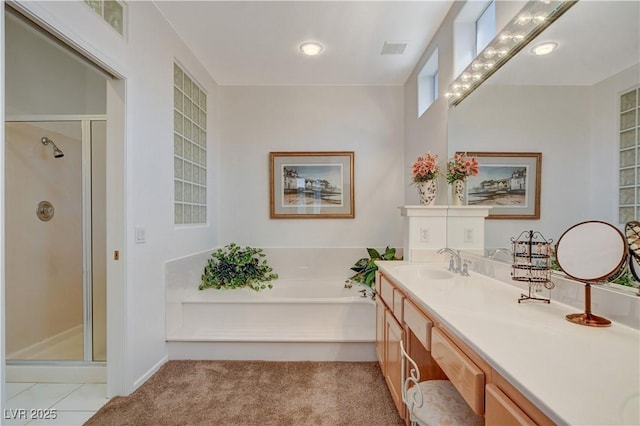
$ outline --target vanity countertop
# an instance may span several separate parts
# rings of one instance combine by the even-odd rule
[[[614,322],[610,327],[589,327],[573,324],[565,319],[566,314],[579,313],[579,309],[553,301],[549,304],[531,301],[517,302],[522,291],[517,287],[473,272],[467,278],[457,275],[449,279],[442,279],[441,275],[434,274],[438,279],[428,279],[423,276],[402,272],[410,263],[402,261],[377,261],[380,270],[395,281],[406,293],[476,352],[551,419],[558,424],[583,425],[640,425],[640,331]],[[434,263],[424,264],[446,273],[446,264]],[[593,312],[597,314],[597,305],[594,299]]]

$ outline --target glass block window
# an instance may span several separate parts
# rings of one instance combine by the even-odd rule
[[[206,201],[206,153],[206,94],[190,76],[179,65],[174,63],[174,224],[202,224],[207,222]]]
[[[120,34],[124,36],[124,30],[125,26],[124,23],[126,11],[124,2],[115,0],[85,0],[85,3],[96,13],[100,16],[113,28]]]
[[[620,96],[620,112],[619,163],[619,223],[625,223],[638,219],[640,215],[640,155],[639,151],[640,141],[640,88],[636,88],[625,93]]]

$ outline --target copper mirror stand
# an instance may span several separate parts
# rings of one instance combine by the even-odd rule
[[[585,283],[585,312],[583,313],[570,314],[566,315],[566,319],[571,322],[576,323],[581,325],[597,327],[606,327],[611,325],[611,321],[603,317],[598,316],[591,313],[591,287],[590,283]]]

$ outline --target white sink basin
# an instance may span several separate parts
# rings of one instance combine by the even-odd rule
[[[400,279],[406,278],[411,279],[440,280],[451,279],[455,278],[455,274],[449,271],[445,270],[440,266],[430,265],[404,265],[393,269],[393,273],[398,275]]]

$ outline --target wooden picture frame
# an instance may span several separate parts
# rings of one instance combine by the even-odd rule
[[[538,152],[466,152],[467,155],[477,157],[479,164],[479,175],[467,177],[465,200],[467,200],[467,205],[484,206],[491,206],[488,219],[540,219],[541,168],[542,154]]]
[[[320,152],[270,152],[270,219],[291,218],[355,218],[354,191],[354,151],[348,151]]]

